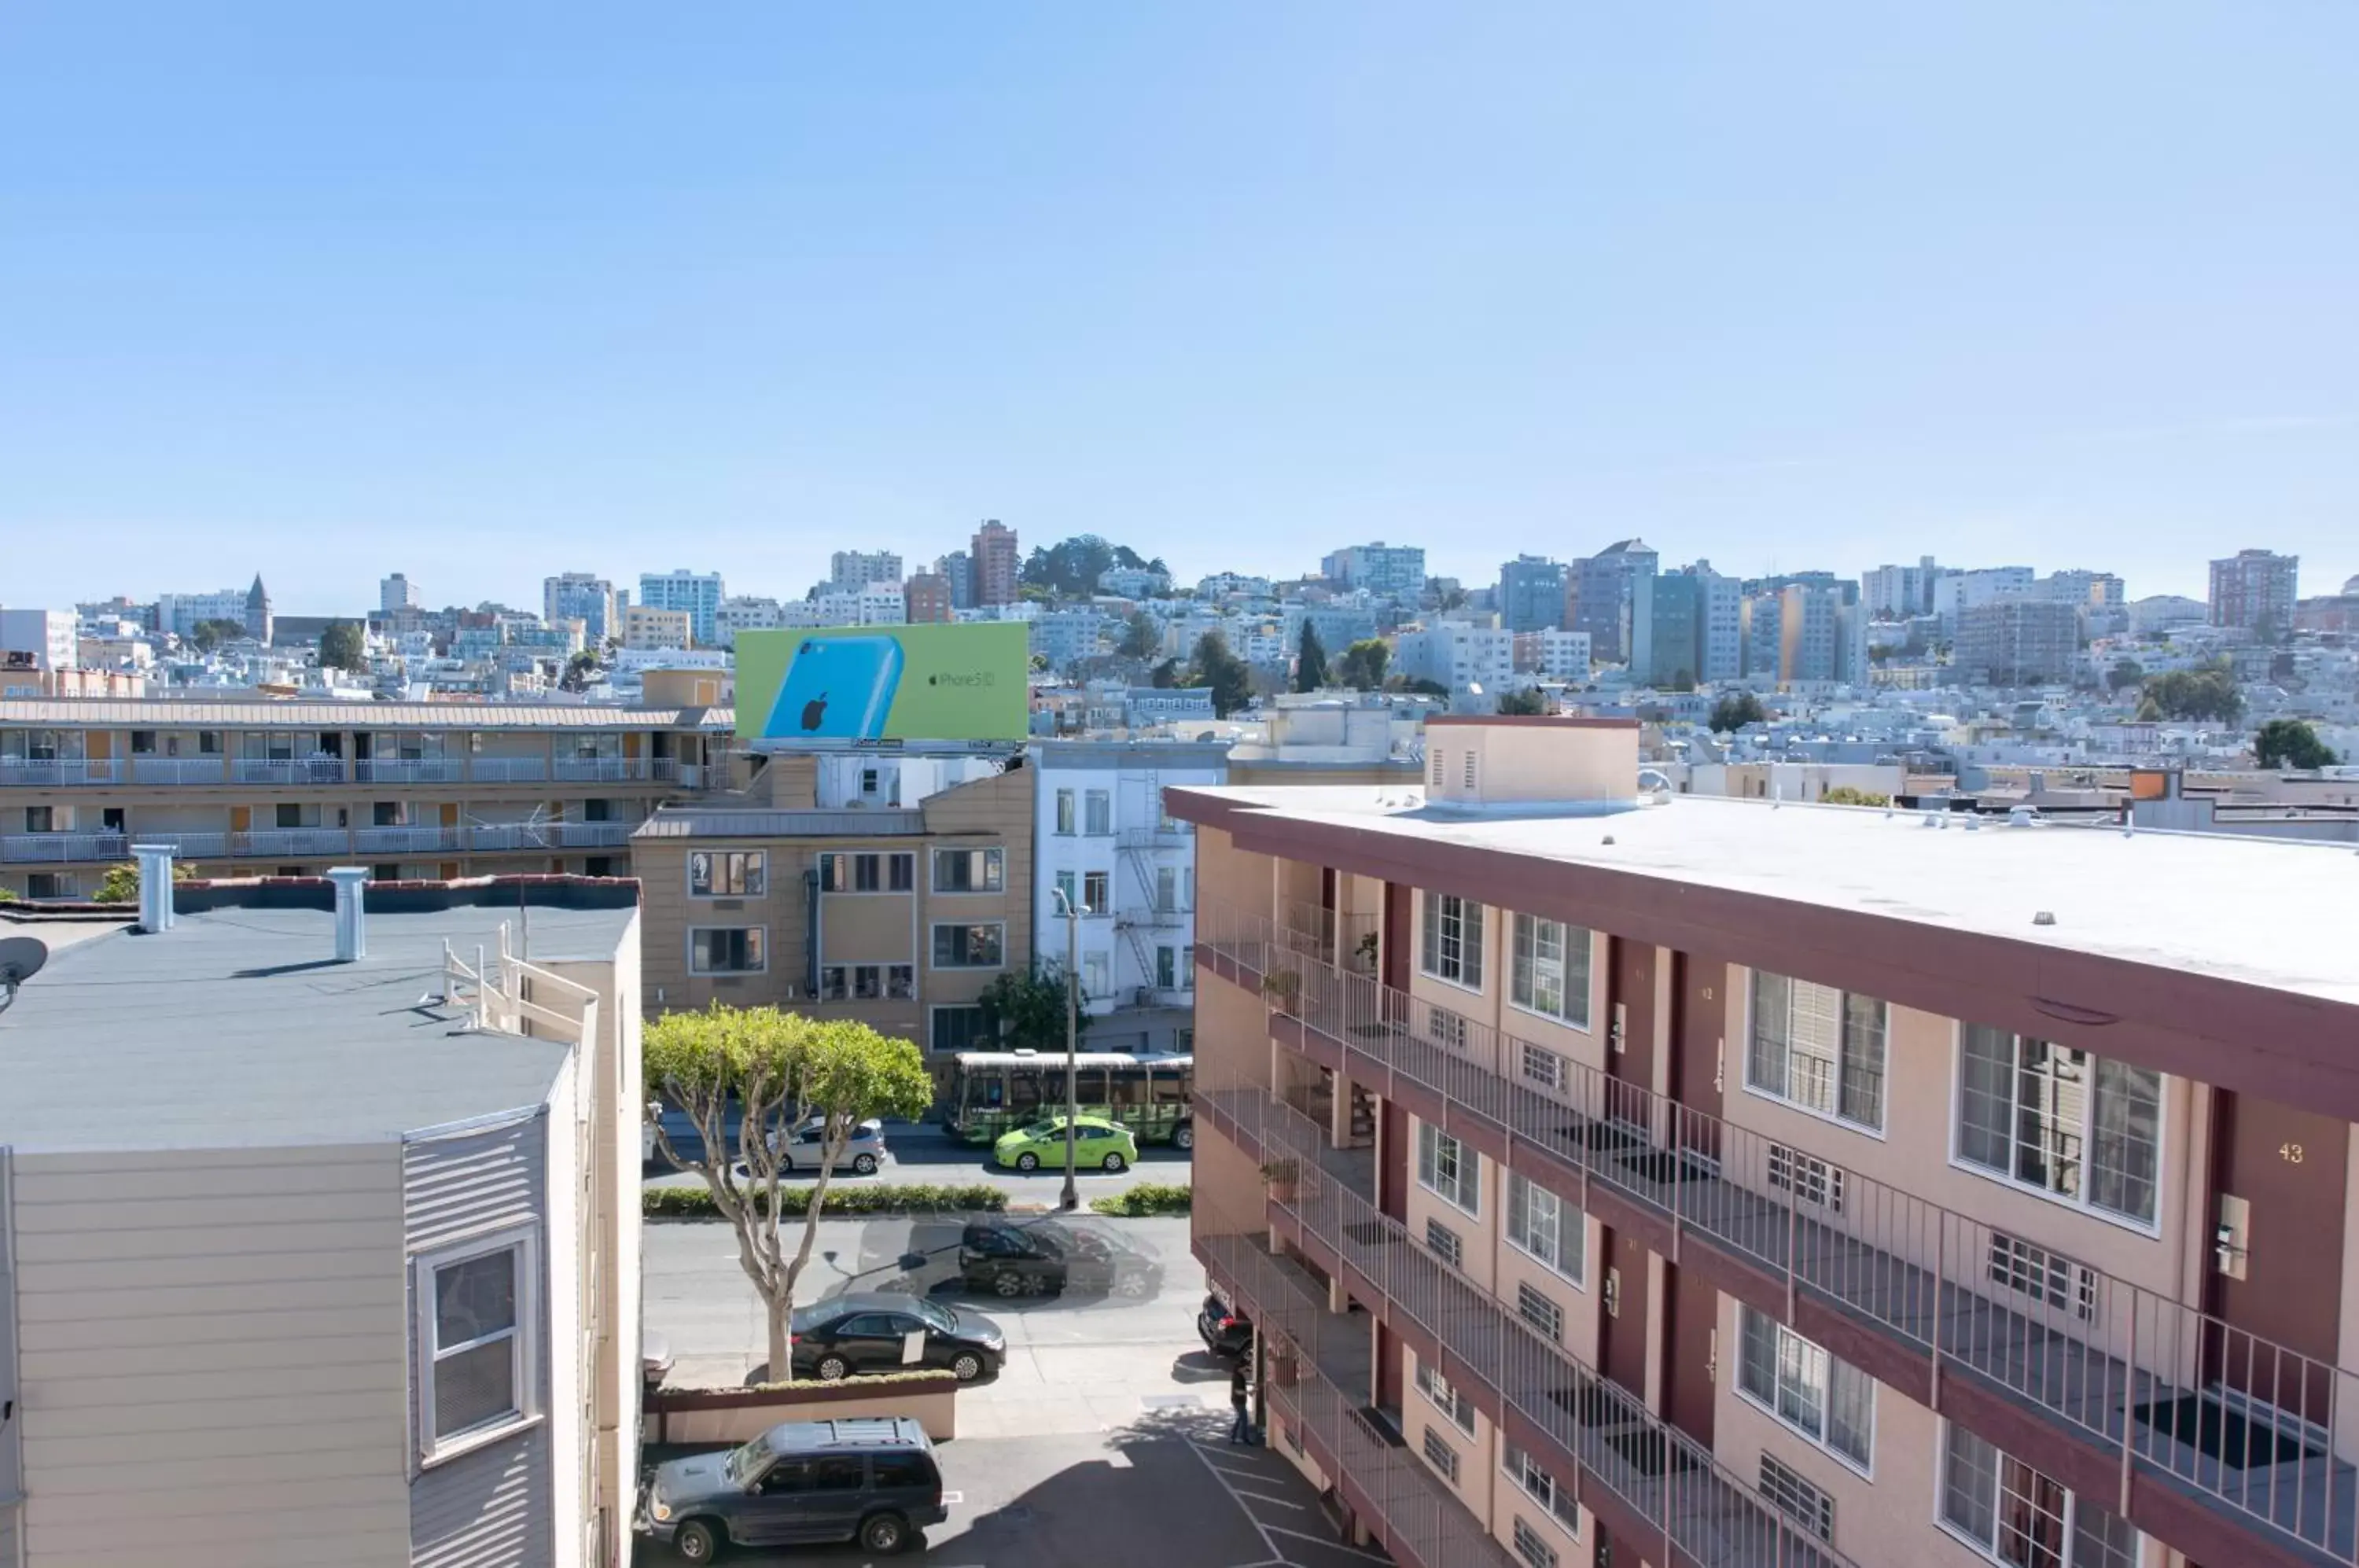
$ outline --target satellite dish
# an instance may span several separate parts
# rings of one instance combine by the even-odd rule
[[[44,966],[49,951],[44,942],[29,937],[0,939],[0,985],[12,989],[38,972]]]

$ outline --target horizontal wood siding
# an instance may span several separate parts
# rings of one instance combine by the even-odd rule
[[[11,1180],[26,1496],[22,1523],[27,1563],[70,1563],[92,1568],[277,1568],[328,1563],[397,1565],[410,1557],[401,1172],[397,1145],[16,1157]]]
[[[413,1257],[485,1233],[523,1225],[542,1227],[542,1278],[538,1285],[540,1401],[544,1412],[549,1408],[549,1368],[554,1347],[548,1326],[547,1148],[549,1121],[537,1114],[510,1123],[452,1136],[416,1138],[404,1146],[407,1253]],[[408,1529],[416,1568],[531,1568],[552,1561],[551,1475],[548,1423],[544,1421],[495,1443],[419,1471],[410,1487]],[[421,1356],[412,1312],[408,1336],[413,1358]]]

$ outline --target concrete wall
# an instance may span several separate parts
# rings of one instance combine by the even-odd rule
[[[14,1185],[27,1563],[92,1568],[312,1568],[317,1563],[408,1565],[410,1560],[402,1175],[397,1147],[376,1145],[16,1157]]]

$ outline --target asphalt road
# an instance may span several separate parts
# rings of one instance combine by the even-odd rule
[[[862,1177],[844,1170],[835,1179],[849,1185],[877,1183],[985,1183],[1007,1192],[1014,1200],[1055,1204],[1062,1189],[1063,1171],[1047,1169],[1028,1175],[995,1166],[987,1149],[953,1140],[939,1124],[888,1124],[886,1133],[889,1159],[875,1176]],[[1190,1156],[1167,1145],[1142,1145],[1137,1163],[1119,1176],[1084,1171],[1076,1181],[1084,1205],[1093,1197],[1118,1192],[1142,1181],[1186,1182],[1190,1173]],[[647,1185],[698,1185],[701,1178],[671,1170],[659,1158],[646,1178]]]

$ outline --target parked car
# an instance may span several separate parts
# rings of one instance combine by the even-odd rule
[[[961,1276],[968,1288],[1009,1298],[1037,1293],[1076,1292],[1136,1300],[1151,1296],[1159,1289],[1164,1269],[1155,1255],[1115,1235],[1050,1220],[1025,1221],[991,1217],[971,1220],[964,1225],[960,1250]]]
[[[834,1164],[837,1171],[848,1169],[860,1175],[875,1174],[887,1155],[882,1120],[871,1117],[853,1128]],[[788,1171],[817,1171],[822,1160],[825,1118],[814,1116],[800,1124],[784,1142],[774,1146],[779,1149],[782,1164]]]
[[[650,1393],[661,1387],[675,1365],[675,1356],[666,1337],[652,1331],[643,1331],[643,1376],[646,1388]]]
[[[994,1145],[996,1164],[1029,1172],[1046,1166],[1062,1170],[1066,1162],[1066,1117],[1060,1114],[1005,1133]],[[1110,1119],[1084,1115],[1073,1117],[1075,1169],[1096,1168],[1112,1173],[1125,1170],[1138,1157],[1135,1135],[1126,1127]]]
[[[1250,1351],[1253,1335],[1253,1325],[1247,1317],[1233,1309],[1216,1293],[1208,1293],[1197,1319],[1198,1331],[1208,1351],[1217,1358],[1231,1361],[1242,1360]]]
[[[701,1161],[707,1158],[702,1132],[695,1119],[676,1105],[659,1099],[652,1102],[657,1107],[664,1136],[681,1160]],[[723,1157],[734,1161],[740,1150],[744,1117],[742,1109],[734,1099],[723,1109]],[[643,1133],[643,1149],[646,1152],[645,1163],[669,1170],[670,1164],[655,1146],[654,1129],[650,1126]]]
[[[669,1461],[656,1468],[642,1492],[636,1528],[692,1563],[708,1563],[724,1547],[854,1541],[866,1552],[886,1556],[908,1548],[919,1529],[946,1520],[940,1475],[930,1442],[916,1420],[899,1417],[786,1422],[738,1448]]]
[[[791,1367],[795,1377],[833,1381],[864,1373],[883,1373],[926,1367],[947,1368],[963,1384],[995,1377],[1006,1355],[1006,1337],[999,1325],[979,1312],[955,1310],[918,1296],[883,1292],[853,1292],[795,1310],[791,1316]]]

